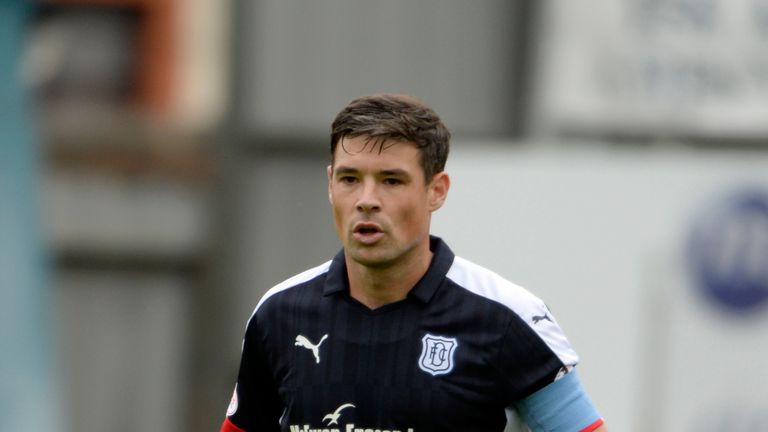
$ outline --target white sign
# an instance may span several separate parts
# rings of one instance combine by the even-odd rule
[[[540,39],[542,48],[536,107],[539,123],[562,131],[644,134],[649,130],[666,135],[732,137],[758,139],[768,134],[768,1],[764,0],[580,0],[564,2],[548,2],[542,17]]]

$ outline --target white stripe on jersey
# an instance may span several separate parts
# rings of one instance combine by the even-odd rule
[[[300,273],[284,281],[268,290],[263,296],[255,308],[246,325],[247,330],[250,321],[257,312],[261,305],[268,299],[274,295],[281,292],[296,286],[302,283],[310,280],[328,271],[333,260],[329,260],[323,264]]]
[[[574,366],[578,361],[578,356],[571,346],[560,327],[542,300],[535,296],[524,288],[513,283],[503,278],[499,275],[485,268],[457,256],[448,272],[446,277],[471,292],[501,304],[512,310],[538,335],[566,366]],[[551,324],[542,320],[534,325],[534,316],[542,317],[546,316],[550,318]]]

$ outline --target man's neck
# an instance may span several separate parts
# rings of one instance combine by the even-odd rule
[[[428,270],[433,255],[427,244],[426,250],[413,251],[415,255],[386,267],[369,267],[353,261],[348,256],[346,260],[348,277],[351,297],[372,310],[404,299],[410,291]]]

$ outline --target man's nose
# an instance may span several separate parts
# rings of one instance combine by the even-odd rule
[[[365,212],[378,211],[382,207],[378,196],[378,190],[375,182],[371,181],[365,181],[363,185],[357,204],[358,211]]]

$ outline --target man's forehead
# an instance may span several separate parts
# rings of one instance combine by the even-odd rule
[[[408,140],[384,136],[380,137],[364,135],[349,137],[346,136],[341,138],[339,144],[336,148],[336,153],[343,152],[352,155],[362,153],[376,153],[381,154],[392,148],[399,146],[411,146],[417,148],[416,144]]]
[[[420,151],[414,143],[402,140],[387,138],[354,137],[341,139],[335,151],[331,167],[337,175],[347,172],[374,171],[381,174],[407,174],[411,176],[419,176],[422,171]]]

